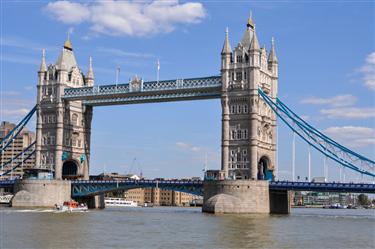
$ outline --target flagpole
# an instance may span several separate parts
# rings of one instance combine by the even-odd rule
[[[160,66],[160,62],[158,58],[157,63],[157,84],[159,81],[159,76]]]

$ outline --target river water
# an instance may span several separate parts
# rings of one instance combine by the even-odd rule
[[[2,207],[0,211],[0,248],[114,248],[205,248],[209,249],[232,248],[335,248],[346,249],[375,248],[375,210],[369,210],[292,209],[291,215],[216,215],[201,213],[201,208],[109,208],[102,210],[91,210],[85,213],[56,213],[52,210],[25,210]]]

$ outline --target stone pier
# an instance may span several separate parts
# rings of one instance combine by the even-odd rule
[[[205,181],[203,186],[204,190],[204,195],[202,211],[210,213],[226,213],[230,214],[241,213],[288,214],[290,213],[290,191],[274,190],[269,190],[269,185],[268,181],[234,180],[218,180],[214,181]]]
[[[270,212],[273,214],[288,214],[290,213],[291,203],[291,192],[286,190],[271,190],[269,191],[270,201]]]
[[[64,201],[67,201],[71,199],[71,181],[55,180],[22,180],[15,185],[14,193],[16,193],[11,202],[12,207],[54,207],[56,203],[58,205],[62,205]]]
[[[204,182],[204,197],[202,211],[212,213],[270,213],[269,186],[268,181],[235,180],[219,180],[215,181],[208,181]]]

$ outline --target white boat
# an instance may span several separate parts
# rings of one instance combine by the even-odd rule
[[[62,206],[55,205],[57,210],[61,212],[84,212],[88,210],[88,208],[86,204],[79,204],[78,202],[72,201],[65,201]]]
[[[108,207],[138,207],[137,202],[131,201],[124,198],[105,198],[105,206]]]
[[[10,204],[10,202],[14,195],[10,194],[6,194],[4,195],[0,195],[0,204]]]

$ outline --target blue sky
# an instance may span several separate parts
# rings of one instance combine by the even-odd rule
[[[120,81],[125,82],[136,73],[148,81],[156,79],[156,60],[161,59],[160,79],[169,79],[219,75],[220,63],[220,53],[223,43],[225,27],[229,27],[230,39],[232,47],[237,45],[242,36],[250,10],[252,10],[260,44],[270,48],[271,37],[275,36],[279,67],[279,97],[312,124],[340,142],[373,159],[375,147],[374,122],[375,61],[374,34],[374,1],[323,2],[300,1],[206,1],[202,2],[174,1],[117,2],[113,1],[95,2],[1,1],[1,97],[0,120],[18,121],[35,104],[37,75],[42,49],[46,49],[47,63],[54,63],[69,31],[77,60],[82,70],[87,72],[88,56],[93,56],[95,84],[109,84],[115,82],[115,67],[121,67]],[[94,174],[104,171],[132,172],[137,173],[141,170],[146,177],[178,177],[201,176],[206,152],[208,156],[208,167],[219,169],[220,165],[221,109],[219,100],[102,107],[95,107],[92,130],[92,153],[90,173]],[[280,123],[279,132],[279,169],[281,178],[290,178],[291,158],[291,132]],[[297,175],[307,176],[307,146],[297,139]],[[323,175],[323,158],[313,151],[312,158],[313,176]],[[329,179],[337,179],[338,171],[330,161]],[[347,177],[353,179],[357,177],[348,173]]]

